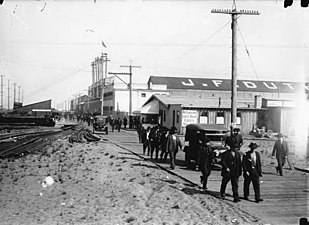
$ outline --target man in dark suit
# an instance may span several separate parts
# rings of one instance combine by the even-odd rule
[[[151,128],[149,127],[148,126],[146,130],[142,129],[141,134],[141,140],[143,144],[143,153],[145,156],[146,152],[146,148],[147,150],[147,154],[149,157],[150,153],[150,147],[151,149],[150,142],[150,132]]]
[[[243,169],[244,183],[244,199],[248,201],[249,191],[249,187],[252,180],[252,182],[255,194],[255,202],[257,203],[264,200],[260,198],[260,182],[259,177],[262,176],[261,161],[259,152],[254,151],[258,148],[258,146],[255,142],[251,142],[249,146],[250,150],[244,154],[242,162]]]
[[[275,143],[273,149],[272,156],[273,158],[276,154],[277,163],[278,161],[278,166],[276,167],[277,173],[279,173],[280,176],[283,176],[282,169],[286,161],[289,151],[288,144],[286,140],[284,140],[283,136],[280,132],[277,136],[278,140]]]
[[[222,154],[221,159],[222,168],[221,173],[222,179],[220,191],[221,198],[225,197],[225,193],[227,182],[231,181],[232,188],[233,194],[234,202],[238,202],[240,201],[238,191],[238,184],[239,176],[240,178],[242,172],[241,157],[239,151],[236,151],[235,148],[228,148],[228,150]]]
[[[171,127],[169,134],[167,138],[166,148],[169,153],[170,159],[170,168],[173,169],[175,168],[176,155],[178,151],[178,150],[182,148],[182,144],[177,134],[177,128],[175,127]]]
[[[211,173],[211,169],[213,160],[213,152],[210,146],[209,141],[205,136],[201,141],[201,146],[199,151],[200,155],[199,160],[199,167],[202,173],[201,179],[202,187],[205,191],[207,188],[208,177],[209,177]]]
[[[234,128],[232,134],[226,138],[225,142],[225,146],[229,146],[231,148],[236,149],[234,150],[239,151],[241,147],[243,144],[243,139],[241,134],[240,133],[240,129],[238,128]]]

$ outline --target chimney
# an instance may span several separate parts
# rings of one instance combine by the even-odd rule
[[[254,98],[254,108],[261,108],[262,104],[262,96],[260,95],[255,95]]]

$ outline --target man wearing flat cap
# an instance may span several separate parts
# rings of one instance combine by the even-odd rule
[[[242,164],[243,168],[244,184],[244,199],[246,200],[250,200],[248,199],[249,193],[249,187],[252,180],[253,187],[255,194],[255,202],[258,203],[263,200],[260,195],[260,182],[259,177],[262,176],[261,161],[259,152],[255,151],[259,146],[254,142],[251,142],[249,146],[250,150],[244,154]]]
[[[243,144],[243,139],[241,134],[240,133],[240,128],[234,128],[233,130],[233,134],[230,134],[232,135],[226,138],[225,146],[228,146],[233,149],[237,151],[239,151],[241,147]]]
[[[277,136],[278,139],[275,143],[273,149],[272,156],[273,158],[276,154],[277,163],[278,161],[278,166],[276,167],[277,173],[279,173],[280,176],[284,176],[283,175],[282,169],[286,161],[289,151],[288,144],[286,140],[284,140],[283,136],[280,132]]]

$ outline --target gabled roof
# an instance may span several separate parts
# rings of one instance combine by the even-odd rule
[[[171,96],[163,95],[153,95],[144,103],[143,107],[153,101],[158,101],[162,104],[168,107],[168,105],[181,105],[182,108],[210,108],[225,109],[229,109],[231,108],[231,104],[230,100],[226,99],[221,99],[220,104],[219,106],[219,98],[210,98],[188,97]],[[238,103],[236,108],[243,109],[255,109],[252,107],[253,108],[248,108],[248,104]]]
[[[168,89],[207,90],[226,91],[231,91],[231,79],[205,78],[179,77],[150,76],[148,83],[150,87],[150,83],[154,85],[166,85]],[[258,92],[288,93],[293,93],[299,90],[304,90],[309,91],[309,82],[295,82],[273,81],[267,81],[245,80],[238,80],[237,83],[239,91]]]

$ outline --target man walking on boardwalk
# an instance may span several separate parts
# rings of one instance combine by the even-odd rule
[[[175,161],[176,155],[180,147],[181,149],[182,147],[182,145],[180,140],[178,136],[177,135],[177,128],[175,127],[171,127],[170,132],[167,138],[167,142],[166,147],[167,145],[167,151],[169,152],[170,160],[170,168],[173,169],[175,168]]]
[[[238,152],[243,144],[243,139],[241,133],[240,135],[240,130],[239,128],[235,128],[234,127],[233,132],[230,136],[227,137],[225,142],[225,146],[230,146],[230,148],[234,149]]]
[[[276,168],[277,174],[278,172],[280,176],[284,176],[283,175],[282,169],[287,159],[289,152],[288,144],[286,140],[284,140],[283,136],[280,132],[277,136],[278,140],[276,141],[274,145],[272,155],[272,159],[276,154],[276,160],[277,158],[278,165]]]
[[[146,130],[142,130],[141,138],[143,145],[143,153],[145,156],[146,152],[146,148],[147,150],[147,154],[149,157],[150,153],[150,147],[151,149],[150,142],[150,129],[152,128],[148,127],[147,128]]]
[[[235,148],[228,148],[228,150],[222,154],[221,159],[222,168],[221,173],[222,179],[220,191],[220,195],[223,199],[225,197],[225,193],[226,187],[228,182],[231,181],[232,188],[233,194],[234,202],[238,202],[240,201],[238,191],[238,184],[239,176],[240,178],[242,172],[241,157],[239,151],[236,151]]]
[[[210,176],[211,172],[212,163],[213,159],[213,152],[209,144],[209,140],[205,137],[205,133],[204,136],[201,141],[200,153],[199,166],[200,169],[202,173],[201,179],[202,187],[205,191],[207,188],[208,177]]]
[[[249,146],[250,150],[244,154],[242,162],[243,169],[244,183],[244,199],[246,200],[250,200],[248,199],[249,193],[249,187],[252,180],[252,182],[255,194],[255,202],[258,203],[263,200],[260,196],[260,182],[259,177],[262,176],[261,161],[259,152],[254,151],[258,148],[258,146],[255,142],[251,142]]]

